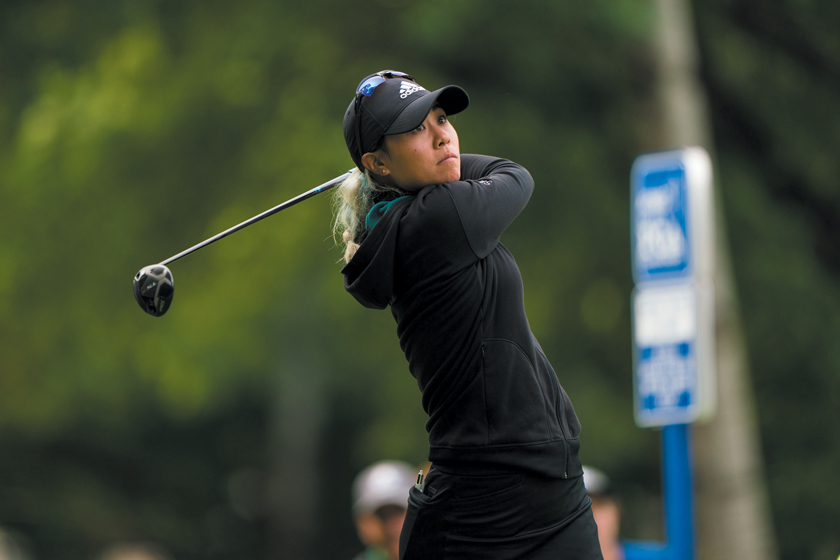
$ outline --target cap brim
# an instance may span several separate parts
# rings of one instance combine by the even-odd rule
[[[385,131],[383,135],[393,135],[408,132],[418,127],[426,118],[428,114],[435,105],[440,105],[447,115],[454,115],[466,109],[469,104],[469,98],[465,90],[457,86],[447,86],[419,97],[401,112]]]

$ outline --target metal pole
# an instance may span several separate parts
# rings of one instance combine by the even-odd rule
[[[625,560],[693,560],[695,555],[694,550],[694,513],[693,496],[692,453],[690,424],[676,424],[663,427],[661,436],[663,477],[663,499],[665,530],[665,543],[645,541],[624,542]]]
[[[662,433],[663,457],[663,476],[665,511],[666,537],[669,556],[672,560],[694,560],[694,534],[691,445],[690,425],[685,424],[664,426]]]

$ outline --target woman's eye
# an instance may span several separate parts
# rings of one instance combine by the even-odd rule
[[[416,132],[421,132],[425,127],[423,123],[413,130]]]
[[[441,124],[445,124],[447,121],[447,117],[446,115],[442,115],[438,117],[438,123]]]

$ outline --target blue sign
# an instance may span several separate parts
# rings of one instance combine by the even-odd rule
[[[714,312],[712,275],[714,260],[714,236],[712,172],[708,154],[700,148],[684,149],[638,156],[631,169],[631,241],[633,274],[636,286],[633,298],[634,406],[637,425],[648,427],[694,422],[710,416],[714,412],[715,396]]]
[[[698,416],[699,397],[697,336],[698,302],[695,286],[690,281],[666,284],[649,284],[637,289],[633,301],[634,312],[635,396],[634,406],[637,423],[642,426],[655,426],[691,422]]]
[[[642,161],[634,167],[632,178],[632,253],[634,278],[637,283],[647,281],[662,279],[687,278],[693,274],[692,251],[689,241],[688,198],[685,169],[678,158],[667,162],[657,161],[655,165]]]
[[[635,421],[640,427],[662,427],[663,482],[666,542],[628,542],[623,546],[626,560],[689,560],[694,557],[693,498],[689,425],[713,415],[715,390],[714,313],[713,283],[714,247],[713,193],[711,161],[703,148],[690,147],[677,150],[640,155],[634,163],[631,172],[631,253],[633,278],[636,284],[632,298],[633,316],[633,383]]]
[[[666,415],[670,417],[668,424],[693,421],[693,410],[697,405],[697,378],[696,345],[692,340],[684,343],[638,348],[637,377],[637,415],[642,423],[647,423],[649,418],[661,418]]]

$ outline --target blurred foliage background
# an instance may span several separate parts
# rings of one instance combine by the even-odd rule
[[[0,5],[0,525],[38,559],[91,559],[116,542],[153,542],[178,559],[349,558],[360,549],[350,518],[350,483],[360,468],[385,457],[421,464],[428,452],[418,391],[400,353],[390,313],[365,310],[343,291],[339,257],[330,232],[330,202],[322,195],[173,264],[176,292],[173,309],[160,320],[143,315],[132,298],[130,280],[134,273],[351,168],[340,120],[360,78],[385,67],[408,71],[429,89],[456,82],[471,93],[471,108],[454,119],[463,151],[503,156],[527,166],[538,184],[530,205],[503,238],[522,268],[530,323],[573,401],[583,424],[583,460],[608,472],[623,502],[625,538],[661,539],[658,434],[633,425],[630,345],[629,168],[638,153],[669,148],[660,143],[650,36],[654,11],[647,0],[543,1],[460,0],[288,1],[282,0],[7,0]],[[694,10],[714,133],[717,166],[748,346],[774,523],[783,559],[834,559],[840,550],[840,213],[840,5],[830,0],[695,0]]]

